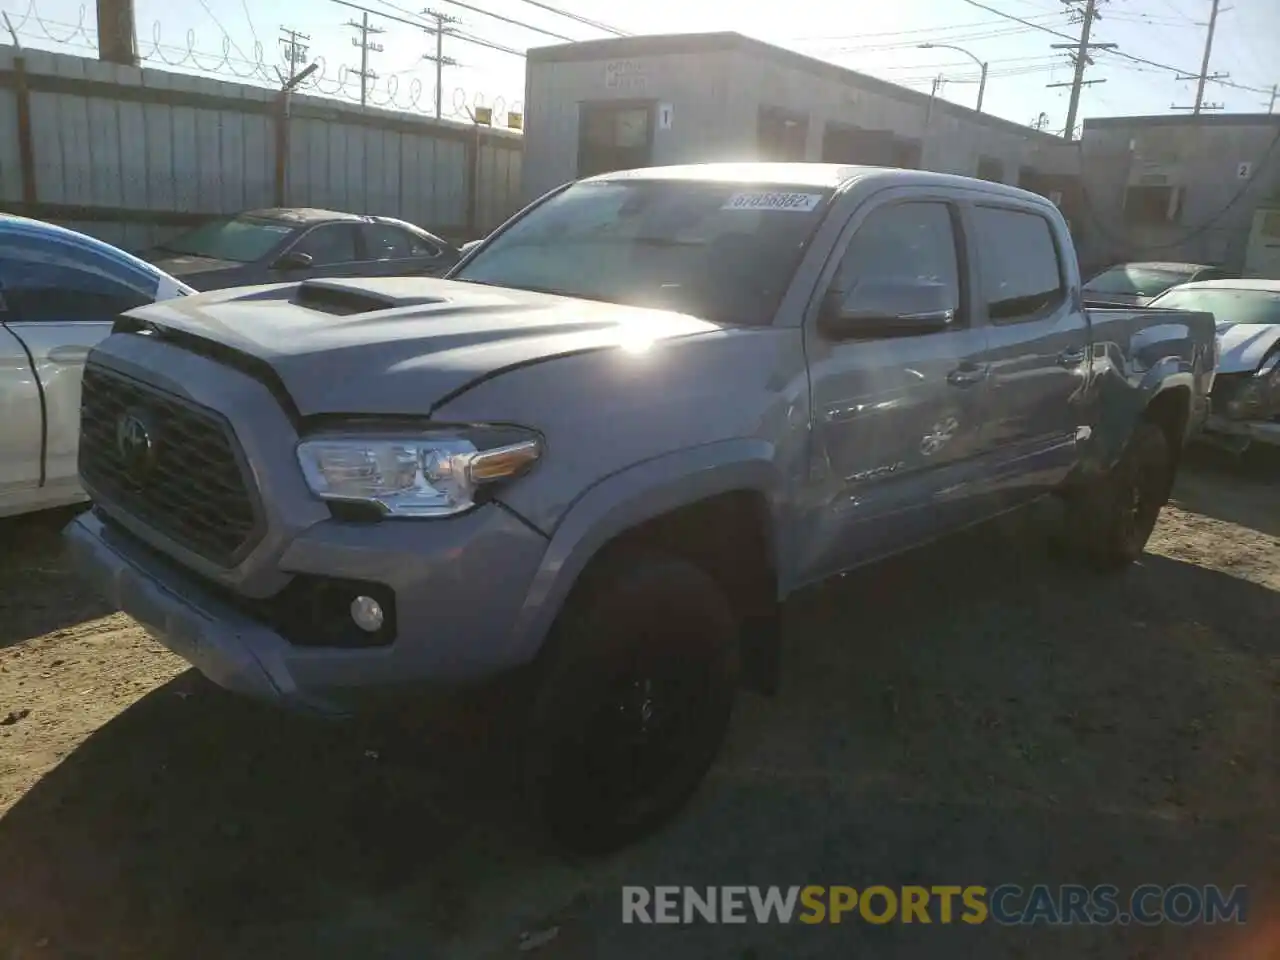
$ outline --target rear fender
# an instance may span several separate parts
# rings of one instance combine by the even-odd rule
[[[1115,342],[1105,344],[1105,357],[1095,359],[1095,368],[1100,367],[1095,398],[1100,407],[1088,462],[1085,466],[1086,473],[1104,472],[1112,468],[1119,459],[1143,414],[1157,397],[1170,390],[1186,389],[1192,400],[1192,414],[1184,431],[1184,440],[1196,418],[1194,408],[1198,397],[1202,403],[1207,390],[1201,381],[1204,371],[1199,368],[1199,351],[1186,324],[1171,323],[1154,325],[1135,332],[1124,351]]]

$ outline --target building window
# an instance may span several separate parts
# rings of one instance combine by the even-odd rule
[[[919,169],[921,165],[922,151],[922,145],[919,140],[897,139],[894,145],[894,166],[910,169]]]
[[[803,161],[806,157],[806,146],[808,130],[808,116],[770,107],[761,107],[758,116],[758,151],[760,160],[787,161]]]
[[[1127,223],[1136,224],[1156,224],[1177,223],[1180,217],[1182,201],[1182,188],[1165,185],[1136,185],[1127,187],[1124,200],[1124,218]]]
[[[977,178],[993,182],[1003,182],[1004,166],[1001,160],[987,156],[981,156],[978,161]]]

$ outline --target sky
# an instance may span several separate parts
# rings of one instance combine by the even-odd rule
[[[492,106],[498,114],[521,107],[525,50],[531,47],[618,35],[733,30],[925,92],[941,77],[939,96],[970,107],[976,102],[979,71],[973,58],[955,50],[919,48],[924,43],[955,45],[990,66],[983,110],[1008,119],[1062,133],[1069,90],[1046,85],[1071,81],[1072,68],[1065,51],[1050,48],[1080,34],[1063,0],[899,0],[841,5],[821,0],[789,0],[784,4],[759,0],[648,0],[643,4],[613,4],[600,0],[314,0],[278,0],[270,6],[244,0],[135,0],[139,48],[148,65],[267,85],[282,62],[281,30],[290,28],[308,36],[306,56],[320,63],[311,92],[359,99],[357,29],[348,24],[365,16],[350,3],[370,9],[369,24],[383,31],[370,39],[382,48],[369,54],[369,103],[431,112],[434,94],[434,37],[422,30],[424,4],[455,19],[446,37],[443,94],[445,116],[459,114],[464,104]],[[1178,80],[1176,70],[1199,73],[1212,0],[1108,0],[1100,5],[1092,40],[1117,44],[1118,53],[1097,51],[1085,79],[1104,81],[1084,87],[1080,117],[1160,114],[1194,103],[1195,82]],[[1205,100],[1236,113],[1267,112],[1272,85],[1280,82],[1280,62],[1265,66],[1280,34],[1280,3],[1275,0],[1226,0],[1219,13],[1210,71],[1230,75],[1225,83],[1208,83]],[[84,54],[94,50],[94,0],[0,0],[24,46]]]

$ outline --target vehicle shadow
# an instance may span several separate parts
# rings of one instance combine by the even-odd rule
[[[1192,512],[1249,528],[1274,537],[1280,537],[1280,456],[1269,461],[1259,458],[1242,462],[1221,451],[1198,449],[1188,453],[1188,461],[1180,473],[1173,499],[1175,505]]]
[[[19,643],[27,639],[103,616],[113,612],[106,604],[82,586],[70,572],[61,537],[62,530],[81,508],[63,508],[0,520],[0,580],[5,585],[0,594],[0,649]]]
[[[144,698],[76,749],[0,821],[0,944],[46,958],[168,956],[305,958],[514,956],[520,930],[556,930],[539,957],[821,957],[858,948],[875,957],[1177,957],[1202,937],[1183,928],[1065,930],[881,926],[851,920],[821,928],[695,925],[674,931],[619,923],[620,884],[806,884],[1193,883],[1252,884],[1255,917],[1277,904],[1273,704],[1280,594],[1236,578],[1154,555],[1113,581],[1076,573],[1044,559],[1034,543],[991,527],[805,593],[786,609],[784,686],[776,699],[744,697],[725,756],[689,810],[661,834],[609,860],[570,865],[537,851],[520,823],[506,749],[517,731],[484,712],[445,715],[413,758],[383,732],[294,718],[224,695],[189,672]],[[1213,938],[1260,934],[1258,924],[1203,931]]]

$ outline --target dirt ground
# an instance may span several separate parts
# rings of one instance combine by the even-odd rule
[[[1204,459],[1185,469],[1144,562],[1111,581],[1077,573],[1046,558],[1039,540],[1007,525],[978,531],[802,595],[787,607],[785,689],[773,700],[744,695],[725,754],[688,811],[658,836],[608,860],[574,864],[539,853],[512,815],[510,784],[490,752],[504,738],[474,717],[441,721],[420,741],[282,715],[221,693],[76,585],[61,556],[57,517],[0,524],[0,958],[493,958],[522,955],[522,934],[539,934],[538,958],[793,958],[826,956],[1036,958],[1280,958],[1280,818],[1277,799],[1277,698],[1280,693],[1280,472],[1252,475]],[[1244,927],[1065,928],[940,927],[625,926],[619,921],[621,884],[1000,884],[1004,882],[1249,884],[1251,921]]]

